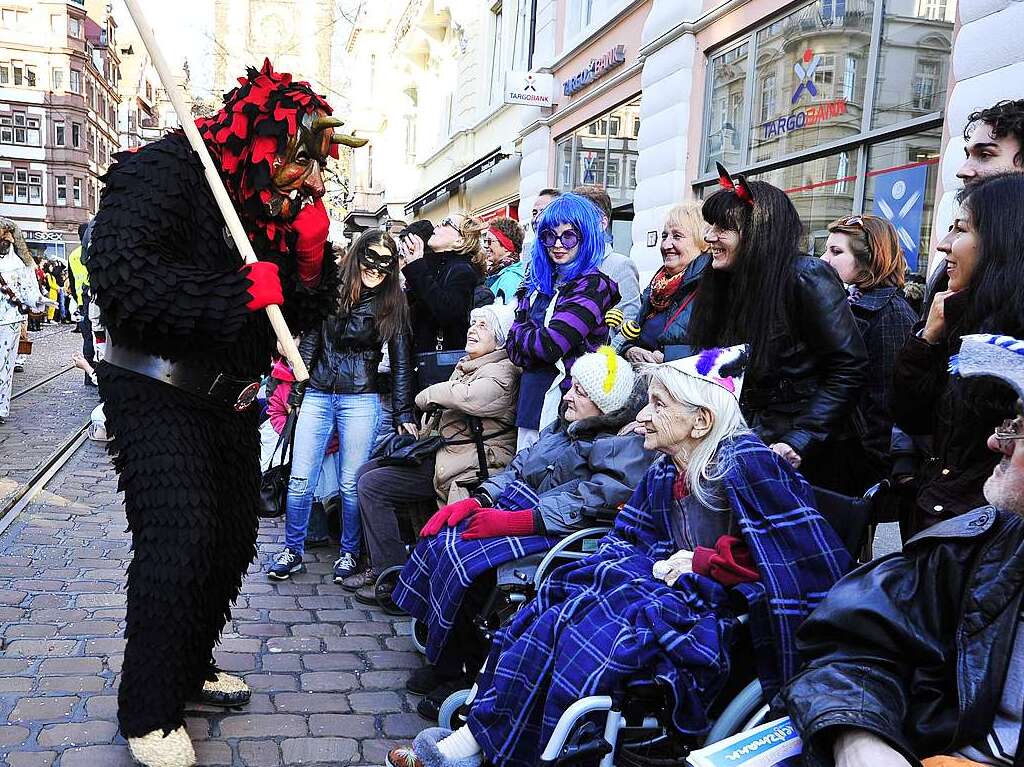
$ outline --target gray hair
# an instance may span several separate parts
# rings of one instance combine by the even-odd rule
[[[731,470],[732,457],[729,451],[719,451],[721,444],[726,440],[749,431],[736,398],[724,388],[711,382],[697,378],[665,365],[644,365],[641,372],[648,377],[649,382],[657,381],[663,385],[673,400],[693,410],[704,409],[713,415],[711,430],[690,455],[685,472],[689,491],[704,505],[719,511],[713,486]]]

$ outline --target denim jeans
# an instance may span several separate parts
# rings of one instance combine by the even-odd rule
[[[304,397],[297,425],[286,511],[285,544],[294,551],[302,554],[315,490],[319,481],[324,452],[332,432],[337,431],[340,444],[337,463],[338,481],[342,505],[341,514],[342,529],[340,551],[358,556],[361,545],[361,531],[356,486],[357,470],[367,461],[380,414],[378,394],[333,394],[310,387]]]

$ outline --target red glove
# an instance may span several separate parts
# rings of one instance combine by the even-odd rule
[[[693,572],[710,577],[725,586],[734,586],[740,583],[758,581],[760,576],[748,547],[741,539],[734,536],[723,535],[718,540],[714,549],[698,546],[694,552],[692,564]]]
[[[444,526],[454,527],[482,507],[480,503],[476,498],[471,497],[445,506],[433,515],[423,527],[420,532],[420,537],[430,537],[438,534]]]
[[[314,287],[318,284],[322,270],[322,264],[329,230],[330,220],[322,199],[318,199],[315,203],[302,208],[293,221],[291,226],[298,234],[295,250],[299,280],[307,287]]]
[[[259,261],[244,265],[241,270],[244,276],[250,281],[251,285],[247,290],[250,296],[247,308],[251,311],[258,311],[270,305],[281,305],[284,301],[282,288],[280,283],[278,266],[272,262]]]
[[[489,508],[485,508],[474,514],[467,527],[462,533],[462,538],[469,540],[502,536],[523,536],[533,534],[535,530],[534,513],[532,509],[513,511]]]

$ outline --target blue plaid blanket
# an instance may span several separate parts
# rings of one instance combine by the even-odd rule
[[[648,472],[597,552],[584,560],[562,566],[551,575],[535,598],[499,633],[478,683],[480,690],[468,723],[486,755],[495,765],[534,765],[563,711],[583,696],[615,692],[630,678],[656,678],[673,692],[672,722],[681,734],[702,735],[710,726],[706,712],[729,676],[729,652],[738,618],[726,588],[703,576],[686,574],[671,588],[651,576],[653,562],[674,553],[670,519],[676,504],[671,491],[677,471],[669,459],[661,459]],[[799,475],[754,437],[743,435],[721,449],[733,452],[734,465],[723,481],[724,490],[763,578],[740,589],[749,602],[760,677],[769,696],[795,671],[798,663],[794,641],[796,627],[852,564],[842,544],[814,508],[812,491]]]
[[[533,554],[549,550],[560,538],[540,535],[498,537],[463,541],[461,533],[469,523],[467,519],[456,528],[445,528],[436,536],[421,540],[414,549],[400,575],[392,597],[397,605],[427,626],[426,658],[432,663],[436,662],[449,637],[467,589],[479,576],[504,564]],[[516,510],[535,507],[539,500],[535,490],[518,480],[509,485],[494,504],[497,509]]]

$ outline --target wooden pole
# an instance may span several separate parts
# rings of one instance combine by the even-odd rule
[[[236,247],[246,264],[254,263],[258,260],[247,235],[192,116],[185,103],[180,90],[155,39],[153,31],[140,8],[138,0],[125,0],[126,5],[189,142],[201,160],[207,180]],[[272,305],[265,308],[269,320],[291,366],[297,382],[308,381],[308,372],[281,311],[279,306]]]

